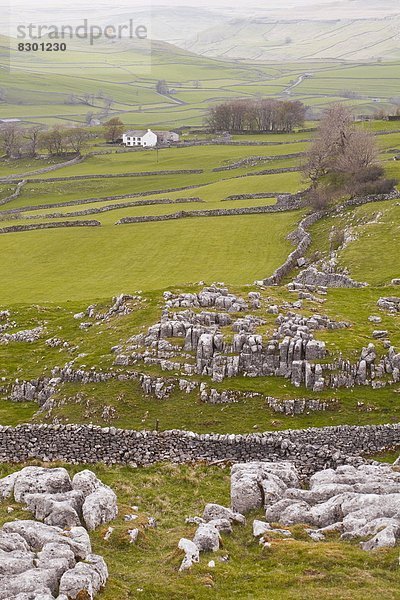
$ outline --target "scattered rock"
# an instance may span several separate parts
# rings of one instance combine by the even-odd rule
[[[185,556],[182,562],[179,570],[182,571],[190,569],[194,564],[199,562],[199,548],[197,544],[190,540],[185,538],[181,538],[177,547],[185,552]]]
[[[220,540],[220,535],[218,530],[213,523],[206,523],[204,524],[200,524],[195,534],[193,541],[198,548],[200,552],[215,551],[219,550]]]
[[[265,534],[266,532],[271,531],[271,527],[269,523],[262,521],[258,520],[254,520],[253,523],[253,536],[258,538],[259,537]]]

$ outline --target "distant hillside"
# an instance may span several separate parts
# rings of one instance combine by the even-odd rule
[[[290,9],[273,3],[263,6],[229,7],[226,3],[219,8],[209,9],[190,7],[167,7],[153,6],[151,13],[144,11],[139,12],[143,19],[151,21],[151,38],[164,40],[201,55],[230,59],[272,61],[339,60],[358,61],[395,60],[399,58],[400,10],[397,2],[386,0],[379,2],[368,0],[348,0],[333,2],[322,0],[292,0]],[[123,17],[118,15],[117,20]]]
[[[299,61],[320,59],[324,60],[328,59],[358,61],[395,60],[400,56],[399,38],[400,26],[400,15],[382,18],[372,18],[320,19],[291,19],[280,20],[268,18],[232,19],[223,26],[217,25],[194,36],[186,42],[185,48],[197,53],[209,56],[216,56],[234,59],[248,59],[264,61],[270,60],[279,61]]]

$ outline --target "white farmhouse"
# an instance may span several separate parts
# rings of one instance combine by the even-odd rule
[[[157,145],[158,138],[156,134],[149,129],[147,131],[143,130],[130,130],[123,134],[122,138],[123,144],[129,147],[153,147]]]

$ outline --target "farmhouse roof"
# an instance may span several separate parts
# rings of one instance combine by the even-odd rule
[[[135,137],[142,137],[151,130],[130,130],[124,133],[127,135]]]

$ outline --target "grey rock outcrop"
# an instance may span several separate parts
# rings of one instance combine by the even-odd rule
[[[233,466],[231,477],[231,487],[232,507],[246,512],[264,506],[266,522],[278,522],[284,525],[308,524],[317,528],[312,531],[314,540],[323,539],[325,531],[332,528],[340,530],[342,539],[364,538],[369,537],[368,541],[360,544],[365,551],[383,547],[394,547],[400,538],[400,520],[398,509],[400,498],[400,474],[389,465],[365,464],[357,466],[347,465],[319,471],[310,477],[308,490],[300,487],[296,471],[292,465],[285,463],[281,470],[273,463],[251,463]],[[256,528],[258,533],[268,529],[268,523]]]
[[[117,499],[115,494],[111,488],[102,484],[93,492],[85,498],[82,508],[82,515],[87,529],[92,530],[102,524],[107,523],[112,520],[117,516]]]
[[[339,273],[318,271],[314,266],[310,266],[299,273],[295,280],[298,283],[316,286],[323,286],[329,288],[357,288],[366,287],[367,283],[362,283],[355,281],[345,274]]]
[[[11,334],[9,333],[4,333],[0,335],[0,344],[7,344],[11,342],[17,342],[32,343],[38,340],[45,333],[45,329],[39,326],[33,329],[27,330],[22,330]]]
[[[101,558],[91,554],[91,545],[86,530],[81,527],[75,527],[64,529],[29,520],[6,523],[0,531],[0,547],[2,551],[0,555],[0,600],[7,600],[14,598],[45,598],[51,600],[62,597],[60,582],[66,573],[81,569],[80,565],[87,564],[79,561],[94,561],[105,565]],[[78,593],[86,588],[80,587],[75,595],[68,595],[67,598],[76,598]],[[102,587],[106,581],[106,577],[102,578]]]
[[[0,480],[0,498],[13,498],[18,502],[23,502],[40,522],[28,520],[6,523],[0,531],[0,600],[8,600],[12,598],[39,598],[75,600],[83,595],[90,600],[104,587],[108,577],[107,567],[102,557],[92,554],[90,539],[85,528],[81,526],[82,521],[89,530],[116,517],[117,512],[116,497],[113,491],[102,483],[91,471],[86,470],[76,474],[72,482],[67,471],[61,468],[47,469],[40,467],[27,467]]]
[[[92,600],[105,585],[108,578],[108,570],[105,562],[102,557],[90,553],[86,558],[85,562],[79,562],[71,569],[65,571],[60,580],[59,592],[72,600],[79,598],[85,592],[88,600]]]
[[[237,464],[232,467],[231,476],[231,503],[233,511],[245,514],[252,510],[262,507],[265,503],[267,494],[270,497],[278,497],[289,484],[294,486],[298,485],[299,479],[297,471],[292,464],[284,462],[275,463],[253,462],[251,463]]]

